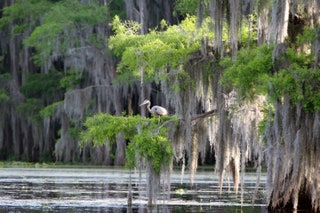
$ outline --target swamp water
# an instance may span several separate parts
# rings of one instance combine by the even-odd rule
[[[194,177],[194,183],[191,188],[190,184],[188,172],[182,177],[181,172],[175,170],[171,175],[171,183],[170,200],[163,200],[165,196],[161,189],[156,205],[151,208],[147,208],[146,187],[145,173],[142,174],[141,186],[139,186],[139,171],[133,171],[131,175],[133,196],[132,207],[127,207],[128,187],[130,174],[129,170],[109,168],[0,168],[0,212],[266,212],[265,188],[266,180],[266,174],[262,173],[259,187],[254,205],[252,205],[252,200],[256,184],[256,173],[246,173],[244,177],[244,190],[241,192],[241,186],[237,196],[233,193],[231,180],[225,179],[222,194],[219,193],[218,176],[212,171],[198,169],[199,170]]]

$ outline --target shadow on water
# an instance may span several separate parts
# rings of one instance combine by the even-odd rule
[[[266,179],[265,174],[261,176],[261,181],[254,205],[252,205],[252,199],[256,181],[256,175],[253,173],[245,173],[245,179],[244,190],[235,195],[232,190],[232,183],[226,179],[222,194],[219,193],[218,178],[212,171],[200,171],[195,176],[193,188],[189,183],[189,178],[186,174],[183,178],[179,171],[174,171],[171,177],[171,183],[170,200],[164,200],[168,193],[161,192],[156,205],[151,208],[147,208],[147,199],[145,193],[145,185],[139,186],[139,175],[137,171],[132,174],[132,192],[133,194],[132,207],[128,208],[127,203],[129,175],[129,171],[121,169],[55,168],[0,168],[0,212],[142,212],[218,212],[266,212],[266,203],[264,194]],[[145,183],[145,175],[144,173],[142,183]]]

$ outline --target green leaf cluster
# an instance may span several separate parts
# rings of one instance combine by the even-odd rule
[[[112,0],[107,2],[108,4],[109,12],[110,16],[108,17],[114,17],[116,15],[120,16],[118,17],[124,18],[126,17],[126,13],[125,2],[124,0]]]
[[[27,98],[24,103],[20,104],[17,108],[18,111],[24,112],[28,119],[32,120],[36,122],[40,122],[41,120],[40,114],[39,113],[43,106],[42,102],[40,99],[34,98]]]
[[[161,171],[162,166],[169,164],[173,154],[171,143],[167,138],[165,129],[160,129],[156,134],[148,128],[145,128],[140,134],[136,134],[133,138],[132,142],[128,146],[126,152],[127,163],[126,166],[132,169],[135,165],[135,160],[137,156],[151,162],[152,168],[157,172]]]
[[[257,39],[258,38],[257,31],[258,28],[257,23],[257,15],[255,14],[250,14],[245,18],[243,19],[241,24],[242,26],[239,33],[240,37],[239,36],[241,46],[244,47],[251,47],[256,45]]]
[[[4,103],[9,102],[10,98],[5,89],[0,88],[0,103]]]
[[[24,112],[33,119],[39,121],[45,116],[49,116],[53,115],[56,109],[63,102],[55,102],[57,98],[62,97],[64,90],[61,86],[59,81],[63,76],[61,72],[51,72],[49,73],[27,73],[25,83],[21,85],[20,90],[26,99],[24,103],[23,103],[17,108]]]
[[[29,37],[25,39],[24,44],[31,47],[35,47],[37,52],[33,57],[36,63],[39,65],[45,63],[52,55],[54,51],[56,56],[65,54],[66,50],[70,48],[78,48],[82,45],[76,35],[88,29],[88,27],[105,22],[107,18],[107,7],[99,5],[99,1],[94,0],[87,3],[82,3],[77,0],[68,0],[64,1],[60,1],[52,5],[44,13],[43,23],[35,28]],[[96,34],[92,32],[92,36],[87,41],[92,45],[97,45],[101,48],[104,43],[104,38],[100,37]]]
[[[251,99],[260,94],[266,94],[268,87],[267,87],[270,75],[273,67],[272,56],[272,52],[273,48],[267,45],[263,45],[256,48],[247,48],[243,49],[238,52],[237,60],[234,63],[231,58],[227,57],[221,60],[220,65],[225,68],[221,81],[222,84],[228,87],[229,86],[237,88],[239,91],[239,95],[246,98]]]
[[[26,80],[22,86],[21,84],[20,90],[26,98],[26,102],[20,106],[20,110],[24,110],[31,115],[38,117],[51,116],[53,115],[57,107],[63,103],[62,101],[55,102],[55,99],[61,97],[65,90],[74,89],[75,85],[79,84],[82,80],[78,73],[72,70],[68,70],[64,76],[61,72],[53,71],[46,73],[27,73]],[[38,110],[30,110],[35,102],[37,107],[33,108]],[[43,108],[41,107],[46,106]]]
[[[43,0],[42,1],[36,0],[17,0],[15,3],[8,7],[4,7],[2,13],[3,11],[3,15],[0,21],[0,28],[7,31],[11,32],[8,26],[13,23],[13,35],[20,34],[24,32],[29,29],[33,30],[40,22],[41,17],[47,12],[52,5],[51,1]]]
[[[110,143],[116,142],[116,135],[123,131],[125,134],[125,138],[129,139],[132,135],[136,133],[136,127],[141,121],[140,116],[121,116],[121,117],[103,113],[100,113],[95,115],[87,117],[84,123],[85,130],[81,134],[80,139],[81,137],[80,144],[81,146],[87,144],[93,143],[94,148],[95,147],[104,145],[108,139]]]
[[[47,74],[41,73],[29,73],[27,74],[25,83],[22,85],[20,89],[23,94],[28,98],[37,98],[41,99],[45,98],[49,98],[49,99],[53,97],[54,93],[56,93],[58,88],[60,88],[59,79],[62,77],[61,73],[57,72],[52,72]]]
[[[59,102],[55,102],[47,106],[40,110],[40,116],[45,117],[49,117],[53,115],[59,106],[63,104],[65,102],[63,101],[57,101]]]
[[[309,26],[305,26],[303,30],[303,33],[299,34],[297,37],[298,43],[303,44],[311,42],[315,40],[316,38],[317,40],[317,33],[320,29],[320,26],[316,27],[313,28]]]
[[[315,69],[313,65],[314,57],[314,53],[309,51],[305,52],[301,51],[297,51],[297,48],[293,46],[293,47],[287,49],[285,53],[281,58],[281,60],[288,64],[288,67],[280,70],[273,75],[270,81],[271,86],[271,90],[269,92],[269,96],[274,100],[282,100],[282,97],[288,96],[292,104],[300,104],[304,110],[309,112],[320,111],[320,73],[319,69]],[[308,28],[306,28],[303,34],[298,36],[297,46],[306,44],[310,42],[314,39],[314,32]]]
[[[272,54],[273,48],[264,45],[256,48],[245,49],[239,50],[237,60],[233,62],[230,58],[225,58],[220,61],[220,65],[225,68],[221,81],[221,83],[227,87],[236,88],[239,92],[240,97],[245,98],[250,100],[257,95],[267,95],[271,101],[282,100],[284,96],[288,96],[292,104],[301,104],[304,110],[311,112],[320,110],[320,74],[319,70],[312,67],[313,53],[300,53],[295,50],[295,48],[288,48],[279,60],[288,67],[277,71],[272,61]]]
[[[167,136],[167,130],[165,125],[159,125],[157,118],[143,118],[139,115],[135,116],[114,116],[109,114],[101,113],[88,117],[84,123],[84,129],[80,134],[80,146],[92,143],[94,147],[105,145],[108,140],[111,144],[116,141],[116,137],[121,131],[124,135],[125,139],[129,141],[126,151],[126,165],[128,168],[132,168],[136,166],[136,159],[143,159],[150,161],[155,171],[160,172],[163,165],[168,165],[173,155],[171,143]],[[168,116],[164,118],[165,122],[172,121],[174,122],[177,118]]]
[[[60,87],[64,89],[69,90],[73,89],[78,85],[84,80],[82,76],[81,76],[79,72],[75,71],[76,70],[69,69],[68,71],[67,69],[66,75],[61,78],[60,81]]]
[[[270,96],[274,99],[281,99],[282,96],[288,95],[292,104],[301,104],[304,110],[311,112],[316,111],[320,111],[320,73],[318,69],[310,68],[304,66],[300,66],[296,64],[292,64],[288,69],[283,69],[276,73],[272,79],[271,82],[273,86],[273,90],[270,92]]]
[[[169,26],[165,31],[157,31],[152,29],[150,33],[143,35],[139,35],[139,24],[131,21],[121,22],[117,16],[113,19],[112,26],[115,33],[109,40],[109,46],[117,57],[121,57],[121,60],[116,70],[120,73],[119,80],[134,81],[139,80],[140,73],[140,69],[143,69],[145,73],[145,80],[150,81],[155,79],[155,76],[168,67],[174,69],[185,63],[191,52],[198,50],[200,46],[201,36],[205,34],[204,31],[208,32],[208,29],[196,30],[196,18],[192,16],[188,16],[180,25]],[[162,22],[162,28],[168,26]]]
[[[181,15],[191,14],[192,15],[196,15],[198,6],[198,0],[176,0],[175,6],[175,10],[174,12],[176,16]]]

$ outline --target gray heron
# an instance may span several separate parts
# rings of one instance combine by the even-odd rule
[[[158,116],[158,120],[160,121],[160,116],[163,116],[168,115],[168,110],[163,107],[155,105],[150,108],[151,104],[151,102],[147,99],[143,101],[139,106],[141,107],[145,105],[147,105],[147,108],[150,113],[156,116]]]

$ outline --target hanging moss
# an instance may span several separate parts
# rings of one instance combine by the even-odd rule
[[[219,175],[221,188],[226,175],[232,175],[235,193],[239,191],[247,162],[252,161],[259,169],[266,152],[268,169],[268,195],[270,208],[297,207],[305,200],[316,212],[319,208],[319,191],[316,187],[319,180],[319,93],[319,31],[319,1],[293,1],[289,8],[290,1],[245,1],[237,2],[217,0],[213,1],[178,1],[181,12],[199,6],[198,13],[205,11],[208,5],[212,20],[208,21],[202,13],[198,20],[191,15],[176,27],[162,21],[161,26],[150,30],[149,34],[139,35],[140,27],[136,22],[114,19],[114,36],[108,40],[110,30],[107,22],[110,17],[106,5],[100,5],[101,1],[55,1],[15,0],[16,4],[3,10],[1,21],[1,54],[11,54],[2,58],[2,63],[11,64],[12,79],[5,86],[1,86],[0,99],[6,99],[6,93],[11,97],[7,103],[1,102],[1,110],[4,120],[1,132],[12,132],[5,143],[5,147],[13,147],[11,152],[29,159],[30,153],[35,153],[31,147],[40,147],[44,154],[54,151],[48,147],[55,147],[56,160],[67,161],[78,160],[112,164],[125,158],[124,150],[127,145],[128,166],[146,167],[150,177],[149,188],[158,184],[160,178],[159,170],[171,173],[167,160],[172,156],[182,164],[182,172],[188,162],[191,181],[208,148],[214,148],[215,168]],[[125,110],[133,114],[138,112],[140,67],[146,70],[146,96],[167,106],[171,114],[176,114],[179,118],[178,125],[168,124],[168,133],[156,127],[156,119],[147,119],[138,124],[129,119],[140,120],[133,117],[120,115]],[[84,129],[89,134],[81,139],[100,147],[78,149],[77,129],[88,114],[103,112],[117,115],[92,124],[92,128]],[[49,89],[42,81],[37,85],[26,77],[26,72],[38,72],[50,74],[56,69],[64,75],[55,78],[61,80],[56,89],[68,90],[62,104],[47,105],[62,100],[63,96],[56,97],[51,87],[55,87],[50,78],[36,78],[48,82]],[[22,110],[31,114],[47,106],[42,112],[45,116],[42,129],[24,117]],[[293,17],[298,15],[309,28],[290,34],[290,29],[295,29],[289,13]],[[126,4],[131,20],[137,20],[145,14],[136,5]],[[112,48],[113,54],[121,61],[117,69],[108,47]],[[258,33],[258,45],[266,43],[270,46],[254,47],[256,29]],[[262,119],[261,132],[266,142],[262,144],[257,130]],[[61,126],[59,138],[56,144],[56,126]],[[141,19],[143,31],[146,32],[147,21]],[[136,161],[136,157],[147,159],[145,164]],[[114,128],[98,127],[112,122]],[[29,61],[32,52],[37,66]],[[127,129],[123,125],[132,122],[133,126]],[[24,95],[19,92],[20,83],[26,86],[21,89]],[[151,142],[153,148],[148,150],[147,142]],[[216,62],[228,55],[218,66]],[[38,102],[48,96],[48,102]],[[14,1],[5,0],[5,4],[9,5]],[[151,9],[154,1],[149,1]],[[67,73],[72,68],[75,73]],[[269,110],[265,110],[265,100]],[[122,122],[113,117],[121,117]],[[83,81],[77,77],[85,76]],[[117,77],[118,85],[113,83]],[[112,1],[115,5],[121,1]],[[102,134],[110,137],[98,137]],[[173,150],[167,150],[170,144]]]

